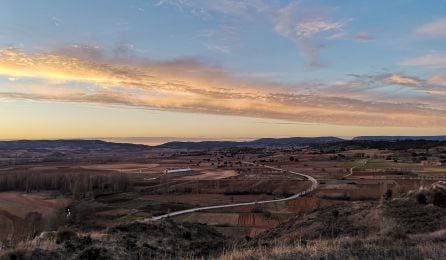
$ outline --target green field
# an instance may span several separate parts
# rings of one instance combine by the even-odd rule
[[[348,162],[343,165],[344,168],[348,168],[356,167],[356,170],[375,169],[404,169],[411,170],[436,171],[446,171],[446,166],[440,166],[422,165],[419,163],[406,163],[390,161],[382,160],[369,160],[365,165],[363,160],[358,160],[356,161]]]
[[[360,160],[352,161],[344,163],[342,166],[343,167],[349,169],[354,167],[358,169],[362,168],[367,160],[366,159],[362,159]]]

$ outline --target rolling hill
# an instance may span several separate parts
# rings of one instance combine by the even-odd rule
[[[416,140],[437,141],[446,141],[446,136],[359,136],[354,138],[351,140],[358,141],[388,141],[407,140]]]
[[[291,137],[289,138],[264,138],[251,141],[238,142],[232,141],[213,141],[191,142],[169,142],[156,147],[162,148],[179,149],[213,149],[235,147],[252,147],[275,146],[302,145],[323,143],[344,141],[343,139],[335,137]]]

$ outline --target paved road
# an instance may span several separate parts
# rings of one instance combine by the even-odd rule
[[[202,207],[195,208],[178,211],[158,216],[152,217],[152,220],[158,220],[166,218],[195,212],[200,211],[215,209],[234,207],[241,206],[252,205],[272,203],[285,201],[292,200],[307,194],[315,190],[318,186],[318,181],[311,176],[304,174],[292,171],[269,166],[262,165],[263,167],[283,172],[287,172],[293,174],[301,176],[309,180],[312,184],[310,188],[306,190],[292,196],[286,198],[280,199],[260,201],[249,202],[232,204],[219,205]],[[256,164],[249,162],[242,162],[245,164],[256,165]]]

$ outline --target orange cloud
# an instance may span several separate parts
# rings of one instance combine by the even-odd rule
[[[242,79],[216,66],[210,66],[195,60],[176,60],[164,62],[145,60],[130,60],[106,58],[95,49],[77,46],[71,48],[48,53],[28,54],[16,48],[5,48],[0,50],[0,74],[9,77],[30,77],[63,82],[80,82],[89,84],[89,90],[73,92],[66,83],[66,91],[61,90],[50,92],[47,87],[40,90],[36,87],[27,90],[0,92],[0,98],[15,99],[49,100],[49,101],[122,105],[170,111],[241,116],[280,119],[303,122],[327,123],[340,125],[389,126],[446,127],[446,108],[438,103],[434,105],[393,100],[373,100],[349,97],[349,91],[338,93],[332,90],[340,86],[334,85],[325,91],[318,89],[312,94],[299,86],[285,86],[280,84],[267,82],[254,82]],[[416,79],[395,74],[386,77],[383,81],[406,85],[418,84]]]
[[[391,75],[387,77],[387,81],[392,84],[407,85],[419,86],[423,83],[421,81],[417,79],[412,77],[408,77],[397,74],[391,74]]]

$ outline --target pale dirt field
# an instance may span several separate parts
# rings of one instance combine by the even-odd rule
[[[158,165],[160,164],[148,164],[128,163],[119,163],[117,164],[106,164],[86,165],[85,165],[81,167],[87,169],[102,170],[112,170],[131,171],[136,171],[141,170],[152,169],[160,166]]]
[[[320,189],[337,189],[348,190],[359,189],[356,185],[344,184],[323,184],[325,185],[320,185]]]
[[[188,176],[181,178],[183,180],[217,180],[232,177],[240,175],[235,171],[233,170],[213,170],[211,171],[206,171],[200,172],[202,173],[198,175]]]
[[[18,192],[0,192],[0,240],[4,239],[8,240],[12,239],[13,235],[23,228],[24,223],[23,222],[25,217],[32,212],[37,212],[41,214],[45,220],[54,210],[66,207],[71,203],[71,200],[66,198],[51,199],[47,199],[44,194],[29,194]]]
[[[4,211],[16,216],[23,218],[30,212],[38,212],[45,216],[49,214],[56,208],[66,207],[70,204],[71,200],[67,198],[47,199],[45,195],[36,193],[32,194],[28,194],[19,192],[0,192],[0,211]]]
[[[383,156],[384,155],[389,155],[394,153],[391,151],[382,150],[376,149],[362,149],[360,150],[350,150],[342,152],[340,153],[348,156],[352,156],[359,153],[363,153],[369,156],[379,155]]]

